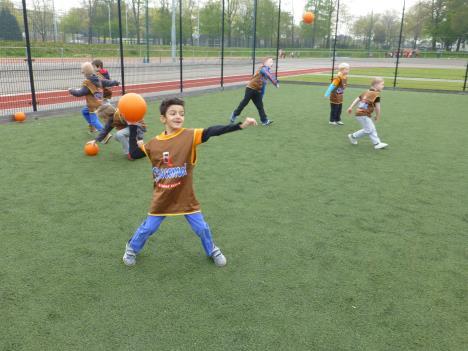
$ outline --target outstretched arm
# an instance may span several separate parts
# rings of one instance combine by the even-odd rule
[[[139,127],[135,124],[129,124],[130,135],[129,136],[129,158],[134,159],[138,159],[142,158],[146,156],[145,152],[142,151],[138,145],[137,140],[137,129]]]
[[[328,98],[333,90],[337,87],[336,86],[333,81],[329,86],[327,90],[324,95],[324,97],[327,97]]]
[[[88,95],[90,92],[90,90],[85,86],[83,86],[79,89],[75,89],[69,88],[68,91],[70,94],[76,97],[80,97]]]
[[[347,110],[348,113],[351,114],[354,107],[360,100],[360,97],[357,97],[349,107]]]
[[[274,85],[278,87],[279,86],[279,82],[276,77],[267,67],[263,67],[260,71],[263,76],[264,76],[271,81]]]
[[[117,86],[121,83],[115,80],[112,80],[104,79],[100,81],[102,82],[101,83],[104,88],[108,87]]]
[[[242,123],[226,125],[225,126],[221,125],[214,126],[204,129],[203,130],[201,138],[201,143],[207,142],[210,137],[217,136],[232,132],[246,128],[252,126],[257,125],[256,119],[250,118],[246,118],[244,122]]]

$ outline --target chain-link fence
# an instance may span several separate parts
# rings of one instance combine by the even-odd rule
[[[275,69],[283,82],[306,84],[326,84],[330,82],[330,75],[339,62],[351,63],[350,86],[367,85],[373,75],[384,76],[388,85],[397,88],[461,92],[466,90],[467,58],[466,35],[429,33],[423,29],[428,26],[420,18],[432,18],[437,9],[430,8],[431,15],[427,17],[429,2],[422,1],[426,7],[414,4],[408,8],[403,0],[401,9],[370,13],[357,17],[350,14],[354,6],[352,0],[301,0],[297,1],[279,0],[92,0],[81,3],[64,11],[55,9],[54,0],[1,0],[0,8],[0,116],[8,116],[17,111],[42,111],[82,105],[82,101],[68,94],[68,88],[81,86],[83,78],[79,68],[82,62],[100,59],[112,78],[121,82],[120,86],[112,88],[114,99],[126,92],[154,95],[162,91],[176,93],[209,87],[222,87],[239,84],[247,81],[265,56],[277,57]],[[313,11],[316,19],[311,26],[299,20],[305,10]],[[297,2],[302,2],[298,15]]]

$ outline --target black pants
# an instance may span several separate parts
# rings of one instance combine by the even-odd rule
[[[330,122],[337,122],[341,121],[342,104],[335,104],[331,103],[330,120]]]
[[[268,119],[264,110],[263,104],[262,97],[261,93],[253,89],[247,87],[245,91],[245,95],[243,99],[240,103],[239,105],[234,112],[234,116],[239,116],[243,110],[251,100],[252,100],[256,107],[260,116],[261,122],[266,122]]]

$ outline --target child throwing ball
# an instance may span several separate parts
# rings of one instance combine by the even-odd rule
[[[274,122],[269,120],[264,110],[263,101],[263,97],[265,93],[267,81],[270,80],[278,89],[279,85],[279,82],[271,70],[273,64],[273,60],[270,56],[263,60],[262,65],[258,71],[254,75],[251,79],[246,88],[244,97],[236,109],[231,115],[230,122],[234,123],[236,119],[251,100],[253,101],[258,111],[262,125],[267,126]]]
[[[164,131],[144,145],[142,141],[137,144],[137,127],[130,121],[130,155],[134,160],[147,156],[152,165],[153,185],[154,189],[148,215],[146,219],[135,232],[126,245],[123,261],[128,266],[135,265],[137,255],[143,248],[148,238],[156,232],[163,221],[168,216],[184,216],[194,232],[200,239],[205,254],[213,260],[216,266],[224,266],[228,262],[221,251],[214,243],[211,231],[202,214],[199,203],[195,196],[192,184],[193,174],[197,159],[197,146],[208,141],[210,137],[241,130],[257,124],[255,119],[247,118],[241,123],[224,126],[215,126],[204,129],[191,129],[183,128],[185,117],[184,101],[178,98],[164,99],[160,106],[160,120],[164,127]]]
[[[355,105],[358,105],[355,113],[356,119],[361,125],[363,128],[347,136],[352,145],[358,144],[358,139],[368,135],[371,140],[375,149],[382,149],[388,146],[388,144],[382,142],[378,136],[374,123],[372,120],[372,115],[375,109],[376,114],[375,119],[376,122],[380,120],[381,115],[380,96],[381,91],[384,89],[384,82],[383,78],[377,77],[372,80],[370,89],[364,92],[358,97],[356,98],[348,109],[348,113],[351,114]]]

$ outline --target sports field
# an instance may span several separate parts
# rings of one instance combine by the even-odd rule
[[[426,350],[463,351],[467,344],[467,297],[468,167],[466,96],[460,95],[383,91],[381,120],[376,128],[389,149],[377,151],[363,138],[356,147],[348,143],[346,134],[359,128],[353,119],[343,115],[345,126],[328,126],[329,103],[322,97],[325,87],[284,85],[278,90],[269,86],[265,99],[267,114],[276,122],[270,127],[257,127],[211,139],[199,148],[195,179],[196,193],[215,239],[227,257],[229,265],[219,269],[203,255],[201,245],[183,218],[168,218],[142,252],[135,267],[129,268],[121,262],[125,243],[145,217],[152,190],[151,168],[147,160],[127,161],[115,140],[102,147],[98,157],[84,157],[82,146],[90,137],[80,113],[0,125],[1,169],[0,213],[2,253],[0,257],[0,350]],[[186,127],[202,127],[227,123],[230,113],[244,94],[242,89],[186,98]],[[152,102],[147,119],[150,128],[146,140],[162,130],[156,115],[157,104]],[[346,105],[361,91],[350,88],[345,93]],[[253,104],[243,114],[258,117]]]
[[[465,70],[461,68],[427,68],[401,67],[398,69],[397,88],[415,89],[446,90],[462,91],[463,89]],[[395,68],[376,67],[362,68],[354,68],[352,66],[348,80],[348,85],[369,85],[372,77],[381,76],[385,79],[387,88],[393,86]],[[330,83],[330,72],[321,72],[314,74],[301,75],[294,77],[286,79],[296,81]]]

